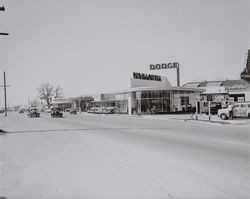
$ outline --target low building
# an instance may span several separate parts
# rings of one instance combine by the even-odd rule
[[[133,73],[133,77],[129,79],[129,88],[127,89],[107,94],[101,94],[94,97],[93,105],[107,107],[111,106],[116,108],[116,112],[120,113],[135,114],[133,113],[142,114],[161,114],[173,112],[190,112],[195,110],[196,101],[200,99],[200,94],[205,90],[200,88],[175,87],[171,85],[167,78],[163,76],[139,73]]]
[[[79,96],[81,97],[77,97],[73,99],[73,107],[78,110],[81,111],[87,111],[88,108],[92,106],[92,101],[93,103],[94,99],[92,96]]]
[[[224,101],[229,102],[239,102],[250,101],[250,85],[247,81],[240,79],[242,80],[224,80],[210,81],[190,82],[183,85],[183,87],[188,88],[201,88],[206,90],[201,94],[201,100],[204,101],[211,101],[220,102]]]
[[[65,111],[67,109],[71,109],[73,106],[73,99],[71,98],[53,98],[52,100],[51,107],[56,107],[60,109],[61,111]]]

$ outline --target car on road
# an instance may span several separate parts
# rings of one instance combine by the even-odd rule
[[[63,117],[63,113],[61,112],[59,108],[52,108],[51,111],[51,117],[54,118],[62,118]]]
[[[250,120],[250,102],[237,102],[233,105],[232,114],[233,112],[233,117],[248,117]],[[221,109],[218,110],[218,115],[221,119],[225,120],[229,118],[229,113],[230,115],[229,111],[230,113],[228,106],[227,108]]]
[[[30,118],[35,117],[40,117],[40,113],[39,113],[37,108],[31,108],[28,113],[28,115],[27,113],[28,117],[32,117]]]

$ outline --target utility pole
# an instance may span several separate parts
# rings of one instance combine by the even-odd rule
[[[7,116],[7,101],[6,88],[6,80],[5,71],[4,74],[4,91],[5,105],[5,116]]]
[[[5,106],[5,116],[7,116],[7,95],[6,88],[11,86],[7,85],[6,84],[6,76],[4,71],[4,85],[3,86],[1,85],[0,87],[3,87],[4,88],[4,92]]]
[[[4,71],[4,85],[0,85],[0,87],[3,87],[4,88],[4,92],[5,106],[5,116],[7,116],[7,97],[6,88],[11,86],[7,85],[6,84],[6,76]]]
[[[6,87],[8,87],[6,84],[6,80],[5,71],[4,74],[4,86],[0,86],[0,87],[4,87],[4,91],[5,105],[5,116],[7,116],[7,100]],[[5,11],[5,7],[3,5],[1,8],[0,6],[0,11]],[[0,35],[10,35],[7,33],[1,33],[0,31]]]

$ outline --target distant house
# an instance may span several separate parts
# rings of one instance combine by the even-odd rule
[[[73,107],[73,99],[71,98],[53,98],[52,100],[51,107],[56,107],[60,109],[61,111],[65,111],[65,110]]]
[[[90,96],[82,96],[74,98],[73,99],[73,107],[77,109],[78,110],[83,111],[87,111],[92,105],[93,100],[94,102],[94,97]]]

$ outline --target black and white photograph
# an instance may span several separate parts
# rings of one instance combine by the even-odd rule
[[[4,0],[0,0],[0,199],[250,199],[250,0]]]

